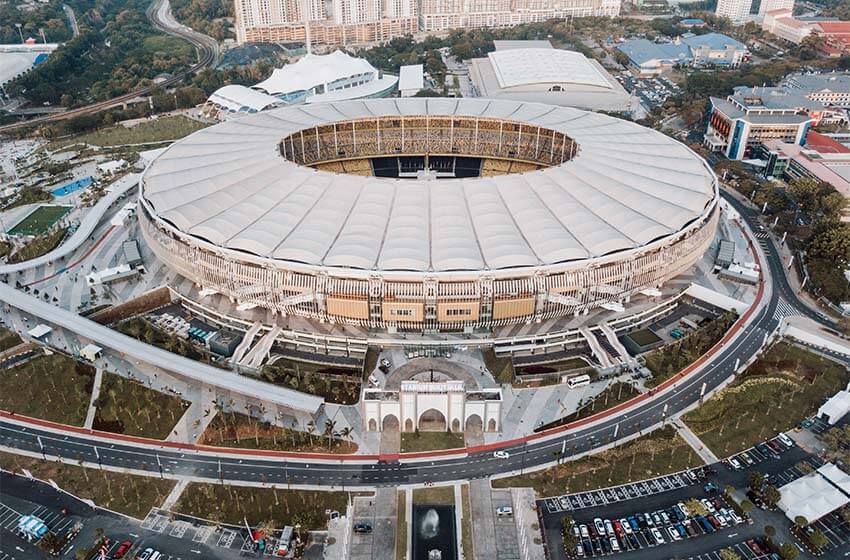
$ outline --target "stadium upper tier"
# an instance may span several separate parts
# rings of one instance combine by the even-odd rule
[[[688,268],[704,252],[714,235],[718,191],[715,177],[703,160],[683,145],[655,131],[607,116],[563,107],[506,101],[404,98],[281,108],[204,129],[172,145],[144,172],[141,195],[143,232],[158,256],[188,278],[244,304],[325,319],[410,328],[451,328],[502,323],[572,313],[608,302],[618,302],[643,289],[657,286]],[[382,156],[470,156],[481,159],[481,177],[443,180],[374,178],[373,158]]]

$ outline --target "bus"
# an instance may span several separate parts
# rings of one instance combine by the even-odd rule
[[[591,380],[590,375],[586,374],[574,376],[567,379],[567,384],[570,389],[589,385]]]

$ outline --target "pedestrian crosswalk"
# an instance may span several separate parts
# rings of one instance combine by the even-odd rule
[[[766,231],[759,231],[754,234],[755,239],[766,239],[769,237],[769,233]]]
[[[801,314],[793,306],[784,300],[780,298],[777,302],[777,306],[774,312],[773,318],[777,320],[781,320],[786,317],[794,316],[798,316]]]

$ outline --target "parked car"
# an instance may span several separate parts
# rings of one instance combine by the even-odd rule
[[[511,516],[513,512],[512,511],[512,507],[510,506],[500,506],[496,508],[496,512],[497,516]]]
[[[122,559],[132,546],[134,542],[126,540],[119,545],[115,552],[111,557],[116,560]]]
[[[788,448],[794,447],[794,443],[793,440],[784,433],[780,433],[779,435],[778,433],[777,439]]]
[[[583,524],[582,523],[579,527],[580,531],[580,536],[585,539],[590,538],[590,536],[587,525]]]
[[[676,541],[681,540],[681,535],[680,537],[679,533],[676,528],[672,526],[668,526],[667,529],[668,534],[669,534],[672,541]]]
[[[614,537],[610,537],[609,542],[610,542],[611,550],[614,552],[620,552],[620,546],[618,540]]]
[[[362,533],[367,534],[372,532],[372,528],[371,524],[367,523],[359,523],[355,524],[353,529],[355,533]]]
[[[734,457],[729,458],[729,463],[734,470],[740,470],[744,467],[743,466],[739,460]]]
[[[596,530],[599,536],[600,535],[601,536],[606,534],[605,526],[601,518],[595,518],[593,521]]]
[[[653,528],[651,532],[653,537],[655,540],[656,544],[660,545],[665,543],[666,542],[662,535],[660,530],[657,528]]]

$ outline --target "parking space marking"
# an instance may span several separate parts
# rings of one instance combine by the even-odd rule
[[[175,521],[169,533],[170,536],[178,538],[182,538],[183,536],[191,525],[191,524],[185,521]]]
[[[201,543],[205,543],[209,536],[213,531],[213,527],[209,525],[204,525],[204,526],[197,528],[192,538],[193,542]]]
[[[235,530],[224,528],[221,530],[221,534],[217,542],[217,546],[224,548],[230,548],[234,541],[237,534]]]

